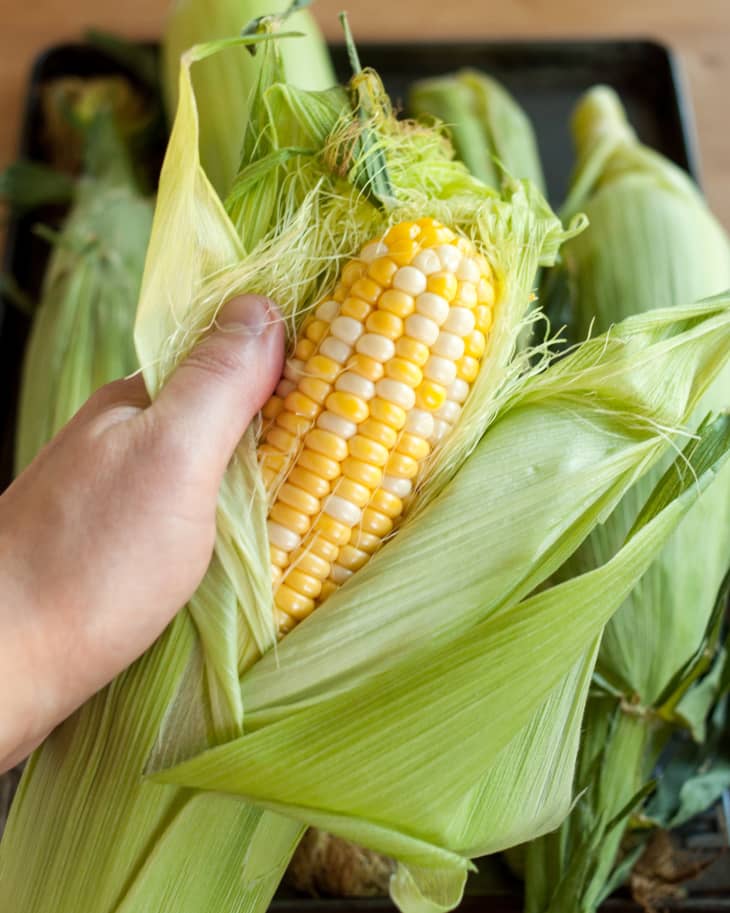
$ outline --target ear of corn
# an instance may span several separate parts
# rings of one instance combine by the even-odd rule
[[[472,855],[547,828],[568,808],[579,722],[596,642],[603,625],[688,507],[690,488],[659,502],[611,562],[589,574],[530,597],[665,447],[665,432],[682,424],[723,359],[722,339],[730,326],[730,298],[629,322],[536,377],[515,349],[538,265],[552,262],[566,233],[530,184],[510,182],[500,194],[488,189],[452,160],[437,133],[400,126],[391,116],[372,73],[355,80],[370,93],[371,113],[336,114],[323,143],[306,156],[282,158],[281,190],[272,201],[270,227],[248,252],[199,164],[195,104],[186,66],[181,71],[180,103],[163,174],[137,324],[138,353],[152,394],[231,295],[242,290],[268,293],[280,303],[296,346],[321,301],[336,300],[348,259],[404,221],[437,220],[485,259],[498,289],[491,332],[459,421],[433,452],[429,474],[415,487],[396,537],[277,645],[267,521],[271,500],[258,461],[256,428],[247,432],[225,478],[218,507],[218,537],[210,571],[194,599],[150,652],[57,731],[32,760],[0,852],[0,901],[17,912],[263,911],[305,824],[315,824],[400,859],[391,893],[404,911],[447,909],[458,903]],[[371,149],[386,160],[393,199],[385,211],[367,192]],[[663,381],[676,373],[685,379],[667,397],[657,395]],[[710,482],[716,460],[695,464],[701,486]],[[289,94],[302,109],[323,111],[302,92]],[[524,767],[511,792],[503,790],[507,770]],[[564,743],[554,739],[559,724],[570,729]],[[38,831],[39,810],[52,826]],[[269,104],[286,93],[270,87]],[[79,865],[93,850],[94,866]]]
[[[710,494],[700,497],[671,540],[606,628],[598,660],[597,697],[589,701],[576,788],[588,790],[560,831],[528,848],[528,913],[563,910],[569,898],[580,897],[585,910],[595,910],[610,886],[628,872],[617,864],[617,853],[630,813],[641,808],[643,790],[659,753],[676,726],[690,726],[700,735],[718,691],[703,684],[701,700],[693,701],[694,686],[717,649],[716,598],[730,555],[730,467],[726,467]],[[565,212],[584,209],[591,225],[584,234],[565,245],[563,266],[546,280],[548,299],[555,312],[568,317],[572,337],[579,340],[593,328],[597,333],[630,314],[647,312],[660,301],[673,305],[710,295],[730,286],[730,248],[727,235],[712,216],[695,185],[680,170],[638,142],[613,91],[599,87],[586,95],[576,110],[573,125],[579,161]],[[596,529],[560,572],[563,579],[601,565],[624,538],[661,471],[661,466],[632,487],[606,522]],[[706,391],[690,422],[695,427],[710,410],[723,411],[730,405],[730,374],[726,368]],[[555,860],[559,845],[561,861],[557,877]],[[692,559],[701,542],[701,560]]]
[[[286,26],[300,35],[282,42],[281,49],[283,71],[288,83],[306,90],[326,89],[335,84],[335,78],[326,45],[317,25],[304,6],[287,0],[244,0],[176,0],[163,34],[162,48],[163,88],[169,119],[173,121],[177,105],[180,58],[193,44],[218,40],[239,33],[256,18],[284,12],[290,7],[302,6],[287,19]],[[207,59],[196,68],[194,78],[195,91],[201,102],[199,107],[201,161],[210,180],[221,195],[226,194],[238,169],[245,131],[253,112],[250,96],[264,55],[229,50]]]
[[[415,115],[435,117],[446,126],[457,155],[474,175],[491,186],[498,186],[506,173],[515,178],[529,180],[544,192],[544,180],[534,131],[529,118],[513,97],[495,80],[477,70],[465,69],[449,76],[417,81],[409,92],[408,107]]]
[[[24,361],[16,441],[15,471],[20,472],[100,385],[131,373],[136,367],[132,328],[152,219],[152,207],[135,186],[126,152],[117,132],[116,116],[108,111],[104,99],[81,97],[86,107],[101,104],[101,110],[86,115],[89,122],[85,128],[86,170],[73,190],[73,204],[60,232],[52,238],[53,248]],[[63,181],[52,183],[54,189],[68,183]]]

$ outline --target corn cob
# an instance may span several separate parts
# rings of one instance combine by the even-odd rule
[[[265,430],[259,457],[271,502],[268,524],[277,621],[283,634],[367,562],[395,526],[432,452],[457,420],[486,348],[496,295],[492,269],[470,242],[431,218],[397,223],[382,238],[370,242],[345,266],[331,298],[322,300],[306,321],[276,391],[264,408]]]

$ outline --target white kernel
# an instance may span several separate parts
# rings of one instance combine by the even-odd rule
[[[475,324],[475,318],[473,312],[467,308],[459,307],[454,306],[450,308],[449,314],[443,326],[444,330],[455,334],[462,337],[466,336],[473,331]]]
[[[445,422],[439,419],[434,419],[434,429],[428,441],[434,445],[440,442],[450,429],[450,426]]]
[[[457,403],[463,403],[466,399],[469,393],[470,388],[467,382],[460,378],[456,378],[448,388],[447,391],[447,397],[448,399]]]
[[[433,431],[433,418],[432,414],[424,410],[418,409],[413,409],[408,414],[405,426],[405,431],[428,440]]]
[[[375,394],[375,387],[374,383],[362,376],[351,371],[347,371],[337,377],[334,388],[338,391],[350,393],[366,401],[370,400]]]
[[[417,297],[415,306],[417,312],[431,319],[439,326],[447,319],[449,312],[449,304],[447,300],[441,296],[430,292],[426,292],[421,294]]]
[[[456,377],[456,366],[453,361],[439,356],[433,355],[428,360],[423,370],[425,376],[430,379],[446,387],[451,384]]]
[[[433,352],[438,355],[455,361],[462,357],[465,346],[462,338],[454,334],[446,332],[441,332],[433,347]]]
[[[366,333],[357,341],[356,348],[357,352],[368,356],[380,362],[385,362],[394,356],[395,352],[395,345],[393,341],[384,336],[377,334]]]
[[[336,584],[341,585],[345,583],[352,575],[354,572],[338,564],[332,564],[330,574],[330,579],[334,581]]]
[[[413,408],[415,401],[415,393],[412,388],[406,385],[405,383],[388,378],[381,378],[376,385],[376,391],[379,397],[397,405],[406,410]]]
[[[268,536],[270,544],[276,547],[288,552],[293,550],[299,546],[301,542],[301,537],[296,533],[276,522],[269,520],[267,522]]]
[[[388,475],[384,475],[381,484],[382,488],[400,498],[404,498],[410,495],[413,486],[411,480]]]
[[[437,323],[425,316],[418,314],[412,314],[405,320],[405,328],[406,334],[412,338],[429,346],[433,345],[438,337],[439,333],[439,328]]]
[[[379,258],[384,256],[388,253],[388,249],[384,242],[380,241],[374,241],[364,246],[360,254],[359,259],[367,263],[369,263]]]
[[[349,345],[353,345],[362,334],[363,330],[362,322],[351,317],[345,316],[338,316],[332,323],[330,328],[331,334]]]
[[[461,261],[456,271],[456,278],[460,281],[466,281],[474,283],[478,282],[481,276],[479,268],[474,258],[464,257]]]
[[[414,296],[424,292],[427,286],[426,278],[423,272],[413,266],[404,266],[397,270],[393,278],[392,283],[393,287]]]
[[[340,304],[334,300],[327,300],[319,305],[315,312],[316,318],[329,323],[336,317],[339,312]]]
[[[455,273],[459,267],[462,256],[458,248],[450,244],[443,244],[434,249],[441,264],[442,269]]]
[[[286,379],[282,379],[279,383],[276,389],[276,393],[279,397],[284,398],[291,392],[295,390],[297,385],[292,381]]]
[[[319,352],[324,355],[341,364],[348,359],[352,352],[352,348],[347,343],[333,336],[327,336],[320,345]]]
[[[411,264],[427,276],[433,273],[441,270],[441,263],[437,255],[433,249],[428,248],[419,252],[413,260]]]
[[[317,420],[317,426],[322,429],[333,433],[347,440],[356,434],[357,428],[356,424],[340,416],[326,410],[320,414]]]
[[[298,382],[304,372],[305,364],[302,360],[295,358],[290,358],[286,360],[284,370],[284,377],[293,382]]]
[[[337,495],[332,494],[328,496],[323,507],[324,512],[339,522],[349,526],[354,526],[361,520],[362,510],[350,501]]]
[[[435,415],[437,420],[442,420],[450,425],[454,425],[458,418],[461,412],[461,406],[457,403],[447,399],[442,406],[436,411]]]

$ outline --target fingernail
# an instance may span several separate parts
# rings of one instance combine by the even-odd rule
[[[218,313],[216,320],[216,327],[226,332],[237,332],[252,336],[260,336],[274,323],[277,318],[273,310],[271,301],[263,296],[255,295],[243,295],[232,299],[225,304]]]

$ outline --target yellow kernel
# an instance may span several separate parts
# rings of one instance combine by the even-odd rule
[[[415,303],[413,297],[402,290],[396,289],[387,289],[382,295],[378,303],[379,308],[394,314],[400,318],[404,318],[410,315],[415,309]]]
[[[279,566],[273,565],[271,567],[271,577],[273,586],[275,587],[279,584],[283,577],[282,569]]]
[[[302,377],[299,382],[299,392],[320,405],[322,405],[331,390],[331,385],[325,381],[317,378],[309,377]]]
[[[283,582],[277,588],[274,597],[275,604],[280,610],[295,619],[300,620],[308,616],[314,609],[315,605],[314,600],[297,592]]]
[[[434,410],[440,407],[446,401],[446,389],[440,384],[425,380],[416,391],[417,403],[419,408],[430,410]]]
[[[412,479],[418,474],[419,468],[419,462],[406,455],[396,452],[391,455],[386,466],[386,474],[401,478]]]
[[[321,499],[329,493],[330,487],[328,481],[317,474],[301,467],[301,456],[299,463],[293,468],[289,474],[288,480],[317,499]]]
[[[348,450],[347,442],[337,435],[333,433],[319,428],[315,428],[306,435],[305,440],[307,447],[323,455],[340,462],[347,456]]]
[[[310,339],[304,338],[300,338],[295,346],[294,355],[301,360],[306,362],[315,352],[316,346],[314,342]]]
[[[311,523],[310,517],[296,510],[281,502],[277,501],[271,509],[269,515],[271,519],[297,534],[302,535],[308,531]]]
[[[273,419],[281,412],[284,407],[283,399],[281,397],[274,395],[269,398],[262,410],[263,417],[267,419]]]
[[[327,333],[329,326],[328,322],[316,319],[308,323],[305,328],[305,337],[315,343],[319,343]]]
[[[396,353],[397,355],[410,361],[417,366],[421,367],[427,362],[431,352],[426,344],[406,336],[403,336],[396,341]]]
[[[370,357],[357,352],[349,358],[346,368],[375,383],[384,375],[384,369],[382,363]]]
[[[369,264],[368,271],[369,276],[382,287],[389,286],[398,267],[389,257],[382,257],[373,261]]]
[[[351,545],[345,545],[340,551],[336,562],[341,566],[354,572],[362,568],[370,558],[370,554]]]
[[[307,375],[312,378],[332,382],[337,377],[341,369],[340,364],[327,356],[317,354],[309,359],[305,366],[305,379]]]
[[[319,512],[320,508],[320,500],[298,487],[288,482],[281,486],[277,495],[278,500],[293,508],[303,514],[311,516]]]
[[[484,334],[479,330],[475,329],[468,336],[464,338],[465,350],[465,355],[479,359],[483,354],[486,347],[486,340]]]
[[[458,287],[455,298],[455,303],[459,306],[465,307],[471,309],[477,305],[477,292],[473,283],[464,281],[458,283]]]
[[[388,459],[388,452],[387,448],[373,440],[362,435],[357,434],[347,442],[350,456],[363,462],[380,467],[385,465]]]
[[[392,226],[386,234],[384,239],[386,244],[396,240],[407,239],[409,240],[417,238],[421,232],[421,226],[418,221],[403,221]]]
[[[288,452],[283,452],[276,446],[265,443],[259,449],[258,454],[261,465],[266,468],[278,471],[284,468],[288,461]]]
[[[320,603],[323,602],[338,589],[337,584],[333,581],[328,579],[323,581],[321,594],[320,595]]]
[[[268,492],[280,478],[281,470],[276,470],[264,467],[261,469],[264,485]]]
[[[381,539],[377,536],[371,533],[365,531],[359,526],[352,530],[350,544],[356,548],[371,554],[375,552],[381,547],[382,543]]]
[[[312,427],[312,420],[305,416],[298,415],[293,412],[284,410],[280,413],[275,420],[277,425],[299,438]]]
[[[342,472],[344,476],[372,490],[378,487],[382,479],[382,472],[378,467],[371,463],[366,463],[358,459],[348,457],[342,464]]]
[[[332,295],[332,299],[341,304],[345,300],[349,293],[349,287],[345,282],[341,282],[336,285]]]
[[[381,335],[393,340],[397,339],[403,332],[403,321],[395,315],[386,311],[374,311],[368,318],[366,322],[367,329],[372,333]]]
[[[339,550],[338,546],[325,537],[324,535],[315,533],[307,547],[310,553],[321,559],[329,564],[333,562],[337,559]]]
[[[403,501],[395,495],[383,489],[379,489],[373,495],[370,505],[370,507],[384,514],[392,519],[397,518],[403,511]]]
[[[432,217],[423,217],[416,220],[416,223],[422,230],[427,229],[436,229],[442,227],[442,223],[439,222]]]
[[[371,305],[359,298],[350,296],[343,302],[341,310],[341,314],[363,322],[372,310]]]
[[[406,455],[418,461],[425,459],[430,452],[430,445],[425,439],[417,435],[406,433],[401,435],[396,448],[398,452]]]
[[[381,286],[370,278],[364,277],[352,284],[351,293],[352,297],[358,297],[371,304],[375,304],[380,296],[382,292]]]
[[[423,375],[419,367],[414,364],[409,360],[403,358],[395,357],[388,362],[385,367],[386,375],[393,379],[404,383],[413,388],[417,387],[423,379]]]
[[[495,301],[495,290],[492,282],[482,277],[477,284],[477,300],[480,305],[485,305],[492,307]]]
[[[285,551],[272,545],[269,546],[270,558],[272,564],[280,567],[286,567],[289,562],[289,554]]]
[[[369,403],[370,415],[374,418],[387,424],[396,430],[400,430],[406,422],[407,414],[403,408],[379,397],[374,397]]]
[[[389,425],[371,418],[366,421],[358,428],[358,432],[375,441],[385,447],[389,450],[393,448],[397,440],[397,432]]]
[[[463,356],[457,363],[457,376],[468,383],[472,383],[477,377],[479,369],[479,362],[474,358],[470,356]]]
[[[301,595],[309,597],[311,599],[315,599],[319,596],[322,587],[321,580],[298,569],[292,569],[286,576],[286,585],[290,587]]]
[[[298,446],[298,437],[285,430],[278,426],[274,426],[267,431],[266,438],[267,443],[272,445],[285,454],[295,453]]]
[[[416,241],[406,238],[399,238],[389,245],[389,256],[399,267],[410,264],[418,252],[419,246]]]
[[[361,398],[350,393],[342,392],[334,392],[327,397],[326,404],[327,409],[337,415],[357,424],[365,420],[369,414],[369,410],[367,405]]]
[[[363,513],[361,521],[361,525],[364,530],[378,536],[382,537],[390,533],[393,527],[393,523],[390,518],[378,511],[368,508]]]
[[[350,260],[341,271],[340,279],[342,283],[351,286],[366,274],[366,265],[358,260]]]
[[[453,273],[446,271],[440,271],[427,276],[427,288],[429,292],[439,295],[449,301],[453,300],[457,291],[458,283]]]
[[[298,390],[295,390],[288,394],[284,401],[285,408],[290,412],[300,416],[304,416],[310,419],[314,419],[317,415],[319,411],[319,407],[316,402]]]
[[[475,310],[475,323],[478,330],[485,334],[489,331],[493,321],[493,313],[490,307],[485,305],[480,304]]]
[[[306,447],[297,458],[297,466],[309,471],[323,479],[331,481],[340,476],[340,462]]]
[[[294,628],[296,623],[294,619],[279,608],[275,606],[274,611],[274,617],[277,633],[279,637],[282,637]]]
[[[350,527],[336,520],[327,514],[321,513],[315,521],[313,529],[334,544],[340,546],[348,543],[351,532]]]
[[[313,553],[312,548],[298,549],[292,556],[291,563],[292,568],[322,580],[328,576],[330,571],[330,562]],[[336,549],[331,543],[327,543],[329,547]]]
[[[335,494],[355,504],[359,507],[364,507],[370,499],[372,493],[370,488],[352,480],[347,478],[342,478],[338,482],[334,490]]]

